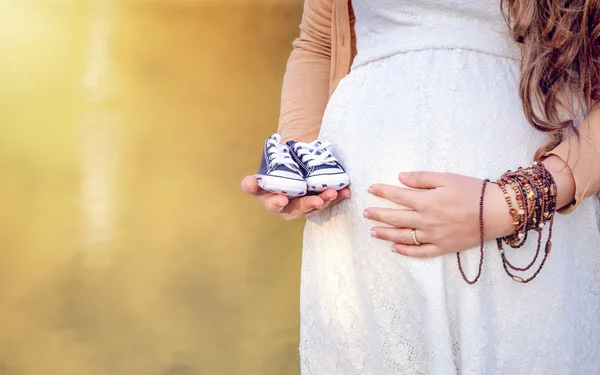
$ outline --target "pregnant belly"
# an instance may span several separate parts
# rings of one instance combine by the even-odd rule
[[[518,93],[519,64],[512,60],[464,50],[428,50],[405,53],[373,62],[353,70],[340,84],[330,101],[323,120],[320,137],[335,144],[341,160],[347,168],[354,186],[365,187],[376,182],[398,184],[397,175],[400,171],[427,170],[459,173],[473,176],[494,178],[511,168],[529,164],[535,152],[547,139],[546,135],[535,130],[525,119]]]

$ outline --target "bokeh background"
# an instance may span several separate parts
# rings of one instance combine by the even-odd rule
[[[0,0],[0,375],[173,375],[298,374],[298,297],[302,222],[289,223],[264,213],[255,201],[241,194],[238,184],[243,175],[256,172],[263,140],[276,130],[282,74],[301,18],[302,0]]]

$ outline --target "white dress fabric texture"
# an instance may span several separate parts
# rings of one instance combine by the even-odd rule
[[[518,93],[519,49],[511,42],[498,0],[354,0],[358,54],[350,73],[333,94],[323,120],[320,138],[333,142],[352,180],[352,198],[310,218],[305,227],[301,289],[301,366],[303,375],[455,374],[502,375],[600,374],[600,242],[597,197],[586,199],[573,214],[556,216],[553,234],[553,250],[539,276],[529,284],[517,284],[505,274],[495,242],[486,243],[482,277],[476,285],[467,285],[458,272],[455,254],[425,260],[408,258],[390,252],[391,243],[369,237],[369,229],[375,224],[361,216],[366,207],[397,207],[392,203],[369,195],[366,188],[373,183],[399,184],[397,176],[400,171],[423,170],[458,173],[481,178],[496,178],[509,169],[529,165],[537,148],[548,139],[526,122]],[[526,246],[518,250],[508,248],[507,255],[515,265],[527,265],[535,254],[536,236],[531,236]],[[478,248],[462,252],[466,273],[472,278],[476,273],[479,257]]]

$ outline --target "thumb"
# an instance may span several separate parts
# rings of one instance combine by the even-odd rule
[[[402,183],[408,187],[418,189],[434,189],[440,187],[445,186],[449,176],[445,173],[431,172],[426,172],[418,171],[416,172],[406,172],[400,173],[398,177],[401,183]]]

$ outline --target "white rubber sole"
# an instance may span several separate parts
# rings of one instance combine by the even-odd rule
[[[338,191],[350,185],[350,179],[348,173],[341,173],[339,174],[327,175],[315,176],[307,178],[306,182],[307,182],[308,191],[315,192],[322,192],[328,189],[332,189]]]
[[[259,187],[264,190],[278,194],[283,194],[291,198],[307,195],[307,183],[303,180],[294,180],[275,176],[263,175],[256,175]]]

